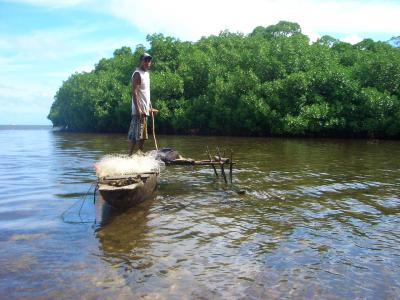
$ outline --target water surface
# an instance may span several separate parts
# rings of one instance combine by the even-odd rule
[[[176,148],[186,157],[205,159],[206,146],[233,150],[237,164],[234,170],[234,185],[247,191],[241,196],[214,176],[212,169],[177,166],[169,167],[161,174],[159,186],[154,198],[124,213],[101,215],[100,200],[94,206],[92,193],[80,202],[95,181],[93,163],[107,153],[124,153],[127,147],[125,135],[73,134],[54,132],[44,127],[34,128],[0,127],[0,134],[0,279],[0,291],[10,299],[30,298],[35,299],[137,299],[263,299],[267,298],[390,299],[397,298],[400,292],[400,145],[398,141],[201,137],[162,136],[158,138],[158,145]],[[146,149],[153,148],[150,141]]]

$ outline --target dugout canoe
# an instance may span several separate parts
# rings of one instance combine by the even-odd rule
[[[109,176],[97,179],[97,189],[100,195],[104,200],[107,203],[113,208],[121,210],[130,208],[152,197],[157,185],[157,178],[160,173],[155,172],[136,174],[113,177]]]

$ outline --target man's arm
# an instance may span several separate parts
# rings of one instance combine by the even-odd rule
[[[137,117],[143,117],[141,116],[145,113],[141,110],[139,103],[139,93],[141,82],[141,78],[139,73],[137,72],[136,72],[133,77],[132,82],[132,93],[133,101],[135,108]]]
[[[151,101],[150,102],[150,112],[153,113],[158,113],[159,111],[157,109],[153,108]]]

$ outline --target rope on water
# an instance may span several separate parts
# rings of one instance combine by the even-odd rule
[[[64,211],[60,216],[63,222],[69,224],[80,224],[93,223],[96,221],[95,219],[91,221],[84,221],[81,216],[81,212],[84,205],[86,201],[87,197],[94,186],[94,202],[95,200],[95,195],[97,183],[95,182],[91,184],[88,190],[83,197],[80,198],[65,210]],[[72,221],[66,220],[65,216],[67,212],[71,210],[74,206],[78,204],[81,200],[81,204],[78,212],[78,216],[80,220],[81,221]]]

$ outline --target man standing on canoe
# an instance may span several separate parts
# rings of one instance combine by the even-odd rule
[[[140,65],[134,72],[132,75],[132,118],[128,134],[129,146],[129,156],[131,156],[135,148],[136,144],[138,144],[138,149],[143,151],[145,139],[148,139],[147,126],[147,118],[151,112],[158,112],[158,110],[152,108],[150,98],[150,77],[148,71],[152,62],[152,57],[147,53],[145,53],[140,56]]]

